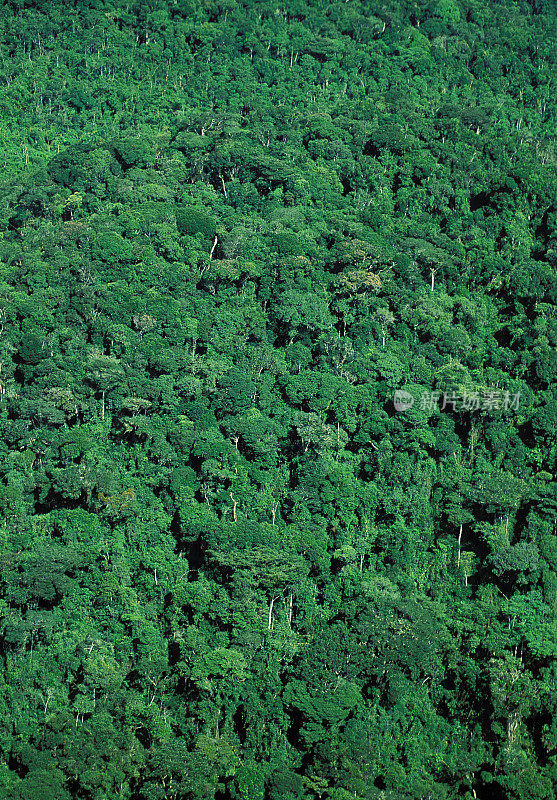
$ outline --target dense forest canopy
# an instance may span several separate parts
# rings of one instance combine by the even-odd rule
[[[0,797],[11,800],[551,800],[557,798],[557,279],[556,16],[553,0],[206,0],[104,1],[16,0],[0,3],[0,106],[2,182],[0,186],[0,683]]]

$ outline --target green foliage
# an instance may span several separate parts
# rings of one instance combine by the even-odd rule
[[[181,234],[193,236],[200,233],[207,237],[213,237],[216,230],[216,226],[214,221],[208,214],[193,208],[183,208],[177,207],[176,214],[176,221],[178,230]]]
[[[3,3],[0,28],[3,181],[0,193],[0,795],[12,800],[44,797],[87,800],[315,800],[504,797],[552,800],[556,783],[556,527],[556,159],[552,84],[555,11],[551,3],[478,0],[360,3],[171,2],[76,3]]]

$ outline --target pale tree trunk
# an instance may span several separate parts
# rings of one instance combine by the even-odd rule
[[[270,630],[272,626],[272,615],[274,604],[278,597],[275,597],[271,599],[269,608],[268,621],[268,629]]]
[[[210,253],[209,260],[212,260],[213,254],[215,249],[218,242],[218,237],[216,234],[215,236],[212,247]],[[223,184],[224,186],[224,181]]]
[[[192,339],[192,345],[191,364],[192,374],[195,374],[196,368],[196,357],[197,339]]]
[[[457,566],[461,565],[460,564],[461,558],[461,544],[463,525],[461,524],[459,529],[458,544],[458,551]]]

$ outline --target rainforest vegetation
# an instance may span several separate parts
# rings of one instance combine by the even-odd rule
[[[8,800],[553,800],[557,797],[557,281],[556,12],[553,0],[3,0],[0,14],[0,798]]]

